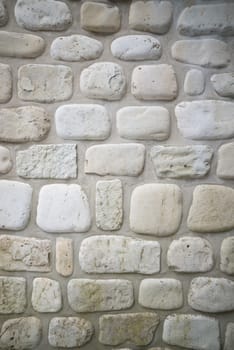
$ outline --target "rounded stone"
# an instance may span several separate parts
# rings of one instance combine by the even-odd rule
[[[205,79],[203,74],[200,70],[194,69],[190,69],[186,74],[184,82],[184,90],[187,95],[194,96],[199,95],[203,93],[205,88]]]
[[[9,149],[3,146],[0,146],[0,174],[4,174],[8,173],[11,169],[13,165],[10,152]]]

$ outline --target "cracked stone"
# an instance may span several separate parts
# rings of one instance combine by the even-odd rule
[[[32,296],[31,300],[33,308],[35,311],[44,313],[51,312],[59,312],[62,307],[62,297],[61,290],[59,282],[48,278],[35,278],[33,281],[33,285]]]

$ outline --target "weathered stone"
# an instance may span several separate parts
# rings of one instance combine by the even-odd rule
[[[177,27],[180,34],[185,35],[193,36],[200,35],[211,35],[215,34],[226,35],[234,35],[234,20],[233,16],[234,10],[234,5],[230,3],[220,3],[218,4],[204,4],[191,6],[184,9],[179,18]]]
[[[226,231],[230,230],[234,228],[234,189],[225,186],[217,185],[200,185],[195,188],[193,195],[193,201],[189,213],[187,221],[188,228],[193,231],[204,233],[209,232],[215,232]]]
[[[116,179],[117,180],[105,181],[98,181],[96,185],[96,225],[103,230],[117,230],[121,227],[123,216],[123,195],[122,184],[120,180]]]
[[[234,152],[234,143],[226,143],[228,144],[224,144],[219,148],[218,153],[217,172],[217,176],[224,179],[234,179],[234,166],[233,162]]]
[[[138,346],[148,345],[152,340],[159,323],[159,318],[157,313],[135,313],[112,315],[104,315],[100,317],[99,322],[99,327],[100,331],[99,336],[99,340],[102,344],[111,345],[117,345],[121,344],[126,341],[130,341]]]
[[[0,229],[7,230],[20,230],[24,229],[27,225],[29,221],[31,208],[32,190],[31,186],[27,184],[15,181],[0,180]]]
[[[17,277],[0,277],[0,314],[21,313],[25,311],[26,306],[27,302],[26,295],[26,282],[25,278]]]
[[[223,97],[229,97],[234,98],[234,73],[232,72],[229,73],[215,74],[211,76],[211,82],[217,94]]]
[[[56,318],[52,318],[49,325],[49,332],[48,336],[49,344],[54,347],[71,348],[75,347],[79,347],[89,342],[94,332],[94,329],[90,321],[77,317],[58,317]]]
[[[177,315],[173,315],[167,316],[164,322],[163,333],[163,341],[171,345],[176,345],[190,349],[199,350],[201,349],[206,350],[220,350],[220,339],[219,322],[214,318],[198,315],[181,314]]]
[[[113,41],[111,45],[111,51],[114,56],[122,60],[127,61],[148,60],[156,60],[160,58],[162,53],[162,50],[160,42],[152,36],[146,35],[127,35],[118,38]]]
[[[0,103],[5,103],[9,101],[11,99],[12,95],[12,72],[10,66],[5,64],[0,63],[0,79],[1,83],[0,90]],[[0,33],[0,56],[1,54],[1,31]]]
[[[117,279],[107,280],[76,279],[73,279],[68,282],[68,288],[67,292],[68,296],[68,301],[72,309],[77,312],[92,312],[101,311],[120,310],[130,308],[134,302],[133,289],[132,283],[130,281]]]
[[[109,2],[105,3],[98,2],[92,1],[87,1],[82,4],[80,12],[81,18],[80,17],[81,22],[81,26],[84,30],[100,33],[108,33],[106,34],[114,33],[118,31],[120,27],[120,12],[118,7]]]
[[[222,242],[220,253],[220,270],[224,272],[231,275],[234,275],[234,237],[226,237]]]
[[[0,3],[0,27],[1,27],[7,24],[9,17],[7,8],[6,4],[6,0],[1,0]]]
[[[71,275],[73,271],[73,243],[72,239],[66,238],[57,238],[56,241],[56,271],[61,275],[66,277]]]
[[[70,98],[72,94],[73,86],[72,87],[73,76],[71,68],[67,66],[61,65],[32,64],[29,64],[20,67],[18,71],[18,95],[20,99],[27,101],[31,101],[40,102],[44,103],[61,101],[66,100]]]
[[[140,285],[139,292],[139,304],[145,307],[149,308],[165,310],[176,309],[182,307],[183,303],[183,299],[182,286],[181,282],[174,279],[165,278],[161,279],[146,279],[142,280]]]
[[[178,272],[194,273],[195,272],[206,272],[211,270],[214,265],[214,261],[212,247],[208,241],[199,237],[182,237],[177,240],[173,240],[169,247],[167,254],[167,262],[169,269]]]
[[[59,282],[56,281],[51,279],[45,278],[35,278],[33,281],[33,285],[32,296],[31,300],[33,308],[38,312],[57,312],[61,309],[62,305],[62,297],[61,290]]]
[[[26,178],[43,178],[62,179],[77,178],[77,160],[76,144],[51,144],[47,145],[32,145],[29,149],[16,152],[16,168],[18,176]]]
[[[180,131],[185,138],[197,140],[202,140],[200,139],[209,140],[224,139],[229,138],[234,136],[234,102],[229,102],[217,100],[201,100],[197,101],[182,102],[177,105],[175,109],[175,113],[177,120],[177,124]]]
[[[172,46],[171,53],[173,58],[178,61],[183,63],[199,65],[204,67],[211,68],[219,68],[227,66],[230,61],[230,54],[228,50],[228,46],[225,42],[215,39],[210,38],[208,39],[186,40],[180,40],[175,42]]]
[[[61,1],[49,0],[17,0],[15,8],[15,16],[17,24],[22,27],[29,30],[35,31],[39,30],[60,31],[64,30],[68,28],[72,21],[72,16],[70,11],[68,7],[65,3]]]
[[[226,328],[225,337],[225,341],[223,350],[233,350],[234,338],[234,323],[228,323]]]
[[[117,129],[120,136],[127,139],[148,140],[153,140],[160,141],[165,140],[169,137],[170,129],[170,116],[168,111],[166,108],[159,106],[130,106],[119,109],[117,113]]]
[[[95,173],[99,175],[107,175],[130,176],[137,176],[143,171],[144,165],[145,153],[145,149],[144,145],[133,143],[126,144],[110,144],[93,146],[87,149],[85,157],[85,173]]]
[[[129,273],[127,272],[146,274],[152,274],[160,271],[160,246],[158,242],[154,241],[146,241],[123,236],[107,235],[109,236],[94,236],[84,239],[81,244],[79,255],[79,261],[82,270],[88,273]]]
[[[96,99],[113,100],[120,100],[126,92],[126,79],[122,67],[115,63],[109,62],[99,62],[93,64],[86,68],[81,72],[80,81],[80,88],[82,93],[87,97]]]
[[[11,169],[13,164],[12,162],[11,155],[9,149],[3,146],[0,146],[0,174],[4,174],[8,173]]]
[[[50,264],[51,246],[51,242],[48,240],[43,240],[32,238],[15,236],[11,235],[0,235],[0,269],[6,271],[28,271],[49,272],[51,269]]]
[[[36,220],[39,227],[47,232],[85,232],[90,228],[91,220],[88,200],[86,195],[80,186],[76,184],[52,184],[43,186],[40,191],[37,212],[37,218]]]
[[[68,61],[83,61],[95,59],[101,56],[103,49],[103,44],[99,41],[90,37],[82,35],[74,34],[75,35],[65,36],[59,37],[54,40],[51,46],[50,52],[52,57],[57,60]]]
[[[158,2],[158,1],[151,0],[145,1],[139,0],[131,3],[130,7],[129,18],[129,25],[131,29],[142,31],[147,31],[158,34],[163,34],[168,31],[171,24],[173,12],[173,7],[171,2],[167,1],[162,1]]]
[[[194,96],[199,95],[203,93],[205,88],[205,79],[203,74],[202,71],[195,69],[190,69],[186,74],[184,82],[184,90],[187,95]]]
[[[154,146],[151,150],[151,156],[155,171],[158,177],[175,178],[198,178],[202,177],[206,175],[210,169],[210,164],[213,153],[213,149],[209,146],[203,145],[193,145],[189,146]]]
[[[50,120],[46,112],[43,108],[35,106],[23,106],[25,107],[11,108],[6,108],[0,109],[0,141],[7,142],[11,142],[20,143],[32,141],[39,141],[45,138],[49,131],[50,127]]]
[[[204,312],[216,313],[219,312],[231,311],[234,310],[234,301],[233,297],[234,293],[234,282],[230,280],[223,278],[199,277],[195,278],[191,281],[190,288],[188,295],[188,302],[191,307],[196,310]]]
[[[22,318],[10,319],[3,323],[0,335],[0,348],[7,349],[21,350],[34,349],[40,343],[42,336],[42,327],[41,322],[38,318],[34,317],[20,317]]]
[[[58,135],[64,139],[81,140],[103,140],[107,138],[110,134],[111,130],[111,122],[109,114],[104,106],[95,104],[72,104],[68,105],[60,106],[56,111],[55,116],[56,130]]]
[[[132,74],[131,92],[137,99],[144,100],[172,100],[176,98],[178,90],[175,71],[171,65],[165,64],[160,64],[158,65],[143,65],[135,67]]]
[[[144,184],[146,185],[137,186],[134,190],[131,197],[130,212],[130,227],[133,232],[144,234],[150,234],[158,236],[167,236],[176,232],[179,227],[182,215],[182,193],[179,187],[173,184]],[[167,220],[169,216],[171,220]]]

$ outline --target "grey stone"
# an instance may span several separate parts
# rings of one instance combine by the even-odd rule
[[[234,98],[234,73],[232,72],[228,73],[215,74],[211,76],[211,82],[217,94],[223,97],[227,97]]]
[[[11,156],[9,149],[3,146],[0,146],[0,174],[4,174],[8,173],[11,169],[13,165],[12,159]]]
[[[205,88],[205,78],[202,72],[202,71],[195,69],[190,69],[186,74],[184,82],[184,90],[186,94],[191,96],[195,96],[199,95],[203,93]]]
[[[233,236],[225,238],[222,242],[220,252],[220,267],[221,271],[227,274],[234,275],[234,238]]]
[[[1,275],[0,280],[0,314],[21,313],[25,312],[27,302],[26,295],[26,282],[25,278],[17,277],[2,277]]]
[[[217,171],[217,176],[224,179],[234,179],[234,166],[233,162],[234,152],[234,144],[233,142],[231,143],[224,144],[219,148],[218,153]]]
[[[6,0],[1,0],[0,3],[0,27],[1,27],[7,24],[7,23],[9,19],[8,11],[7,8],[6,4]]]
[[[35,278],[33,281],[33,287],[31,300],[33,309],[38,312],[46,313],[51,312],[59,312],[62,307],[62,297],[61,290],[59,282],[48,278]]]
[[[234,323],[228,323],[226,328],[225,337],[225,341],[223,350],[233,350],[234,338]]]
[[[66,238],[60,237],[56,239],[56,271],[61,275],[65,277],[69,276],[72,274],[73,270],[73,240],[68,238]]]
[[[9,101],[11,99],[12,95],[12,72],[10,66],[5,64],[0,63],[0,79],[1,83],[0,90],[0,103],[5,103]],[[0,56],[1,54],[1,41],[0,43]],[[0,35],[1,37],[1,33],[0,31]]]

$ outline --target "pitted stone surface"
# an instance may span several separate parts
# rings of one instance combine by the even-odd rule
[[[0,103],[5,103],[9,101],[11,99],[12,95],[12,72],[10,66],[5,64],[0,63],[0,78],[1,82],[0,91]],[[1,31],[0,34],[0,54],[2,57],[1,52]]]
[[[228,323],[226,328],[225,337],[224,350],[231,350],[233,349],[234,339],[234,323]]]
[[[73,279],[68,282],[68,299],[70,306],[74,311],[79,312],[92,312],[101,311],[120,310],[130,308],[133,304],[134,300],[132,283],[130,281],[117,279],[107,280],[76,279]]]
[[[68,28],[72,21],[72,16],[69,8],[65,3],[61,1],[49,0],[17,0],[15,8],[15,16],[17,24],[22,27],[29,30],[35,31],[39,30],[50,31],[60,31],[64,30]]]
[[[198,232],[204,233],[228,231],[234,228],[234,189],[226,186],[216,185],[200,185],[195,188],[193,195],[193,200],[190,209],[187,221],[188,228],[193,231]]]
[[[94,236],[84,239],[81,244],[79,258],[80,265],[82,270],[88,273],[125,273],[132,272],[144,274],[152,274],[160,271],[160,244],[155,241],[148,241],[122,236],[107,235],[109,236]]]
[[[11,159],[11,154],[8,148],[4,147],[5,146],[0,146],[0,174],[4,174],[8,173],[11,169],[13,165],[12,158]]]
[[[43,186],[40,191],[37,212],[37,225],[43,230],[47,232],[86,232],[90,227],[91,222],[89,204],[86,195],[80,186],[76,184],[52,184]]]
[[[49,344],[54,347],[71,348],[76,347],[80,347],[89,342],[94,332],[93,326],[92,326],[91,322],[82,318],[76,317],[57,317],[51,319],[49,326],[49,332],[48,336]]]
[[[195,69],[190,69],[186,74],[184,82],[184,90],[187,95],[194,96],[199,95],[203,93],[205,88],[205,78],[202,72],[202,71]]]
[[[160,141],[165,140],[169,137],[170,129],[170,116],[168,111],[166,108],[158,106],[131,106],[127,107],[123,107],[117,111],[117,129],[120,136],[127,139],[138,140],[155,140]]]
[[[223,97],[227,97],[234,98],[234,72],[229,72],[231,73],[227,73],[215,74],[211,76],[211,82],[217,94]]]
[[[56,239],[56,271],[61,275],[66,277],[71,275],[73,271],[73,240],[68,238],[60,238],[60,237]]]
[[[73,34],[75,35],[65,36],[59,37],[54,40],[51,46],[50,52],[52,57],[57,60],[68,61],[76,61],[80,62],[81,61],[92,60],[98,58],[102,54],[103,50],[103,44],[99,41],[95,39],[83,35]]]
[[[23,313],[25,310],[27,302],[26,295],[26,282],[25,278],[17,277],[0,277],[0,314],[21,313]]]
[[[234,310],[234,301],[233,297],[234,293],[234,282],[230,280],[223,278],[199,277],[195,278],[191,281],[190,288],[188,295],[188,302],[191,307],[196,310],[204,312],[216,313],[219,312],[231,311]]]
[[[18,176],[26,178],[41,178],[62,179],[77,178],[77,153],[75,144],[54,144],[52,145],[33,145],[28,149],[16,152],[16,168]]]
[[[140,285],[139,292],[139,304],[143,306],[148,308],[165,310],[176,309],[182,307],[183,303],[183,298],[182,285],[180,281],[173,279],[164,278],[162,279],[146,279],[142,280]]]
[[[56,131],[58,135],[64,139],[81,140],[103,140],[107,138],[110,134],[111,130],[111,122],[109,114],[107,110],[104,106],[96,104],[72,104],[60,106],[56,111],[55,116]]]
[[[234,275],[234,238],[233,236],[225,238],[222,242],[220,252],[220,270],[227,274]]]
[[[7,230],[20,230],[24,229],[27,225],[29,221],[30,217],[31,206],[32,192],[33,192],[32,187],[28,184],[16,181],[0,180],[0,229]]]
[[[112,315],[104,315],[100,317],[99,322],[99,327],[100,331],[99,336],[99,341],[104,344],[109,345],[119,345],[127,341],[131,341],[133,343],[137,346],[148,345],[152,340],[155,332],[159,323],[159,316],[155,313],[146,312],[144,313],[135,313]]]
[[[177,185],[169,184],[146,184],[136,187],[134,190],[131,197],[130,212],[130,227],[133,232],[144,234],[149,234],[157,236],[167,236],[176,232],[179,227],[182,215],[182,193],[180,189]],[[167,220],[169,216],[171,220]]]
[[[234,179],[234,166],[233,162],[234,152],[234,143],[226,143],[228,144],[224,144],[219,148],[218,153],[217,172],[217,176],[224,179]]]
[[[9,19],[8,11],[7,8],[6,4],[6,0],[1,0],[0,3],[0,27],[1,27],[7,24],[7,23]]]
[[[157,65],[144,65],[138,66],[133,70],[132,77],[131,88],[131,92],[137,99],[144,100],[164,100],[169,101],[175,99],[178,93],[178,89],[175,72],[172,66],[167,64],[159,64]]]
[[[33,281],[32,299],[31,300],[33,308],[38,312],[57,312],[61,309],[62,305],[62,298],[61,289],[59,284],[60,283],[56,281],[48,278],[35,278]]]
[[[120,100],[126,92],[126,79],[122,67],[115,63],[111,62],[99,62],[93,64],[86,68],[81,72],[80,81],[80,90],[85,96],[89,98],[109,100]]]

